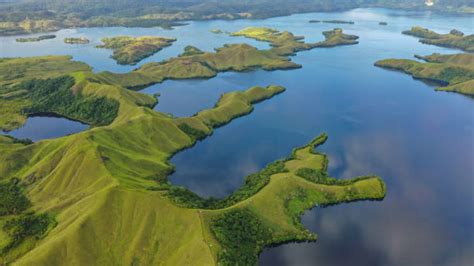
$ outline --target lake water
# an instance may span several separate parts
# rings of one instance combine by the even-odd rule
[[[89,126],[79,122],[60,117],[47,117],[44,116],[40,117],[29,117],[26,123],[21,127],[12,131],[8,132],[3,132],[3,134],[7,134],[14,137],[18,139],[29,139],[35,142],[40,140],[56,138],[76,133],[85,130],[89,128]]]
[[[257,171],[272,161],[287,156],[293,147],[303,145],[322,132],[329,133],[329,141],[319,149],[329,155],[329,171],[332,176],[346,178],[369,174],[379,174],[387,184],[387,196],[383,202],[358,202],[309,211],[303,217],[303,223],[320,237],[316,243],[289,244],[266,250],[259,259],[262,265],[469,265],[474,262],[474,100],[458,94],[433,91],[434,86],[414,79],[407,75],[374,67],[374,61],[386,58],[413,58],[413,54],[456,53],[461,51],[420,44],[417,39],[399,33],[417,24],[444,33],[454,28],[473,34],[474,17],[440,15],[427,12],[410,12],[380,9],[359,9],[346,12],[301,14],[264,20],[200,21],[169,31],[158,29],[97,28],[59,31],[57,39],[35,43],[17,44],[13,38],[0,38],[0,56],[28,56],[50,54],[68,54],[93,66],[95,71],[126,72],[138,66],[119,66],[110,58],[111,50],[93,48],[103,37],[121,35],[156,35],[179,38],[174,44],[140,63],[159,61],[182,52],[183,46],[190,45],[209,51],[226,43],[246,42],[264,49],[268,44],[245,39],[213,34],[208,31],[215,28],[233,32],[247,26],[268,26],[306,36],[306,41],[318,41],[324,39],[320,32],[340,26],[348,33],[360,36],[360,44],[298,53],[292,60],[304,66],[298,70],[269,72],[260,70],[244,73],[222,73],[210,80],[167,81],[144,89],[145,93],[161,93],[156,110],[179,116],[187,116],[214,105],[223,92],[241,90],[256,85],[280,84],[287,88],[286,92],[256,106],[253,113],[216,130],[212,136],[173,157],[171,161],[178,169],[170,178],[173,183],[185,186],[204,196],[225,196],[240,186],[245,176]],[[93,41],[88,45],[64,45],[61,39],[67,36],[85,36]],[[355,21],[355,25],[309,24],[310,19],[338,19]],[[389,22],[387,26],[377,25],[381,21]]]

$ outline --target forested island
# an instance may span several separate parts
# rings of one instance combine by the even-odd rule
[[[426,63],[422,63],[414,60],[402,59],[387,59],[376,62],[375,65],[381,67],[389,69],[399,70],[411,75],[415,78],[437,82],[442,85],[436,90],[454,92],[470,96],[474,96],[474,54],[458,54],[448,55],[434,54],[429,56],[417,56],[417,58],[426,61]]]
[[[118,64],[129,65],[133,65],[138,63],[143,59],[148,57],[158,52],[164,48],[170,46],[177,39],[171,38],[149,36],[135,37],[125,36],[119,36],[115,37],[101,39],[104,44],[96,47],[101,48],[112,49],[113,53],[112,58],[116,60]]]
[[[18,38],[17,37],[16,42],[38,42],[43,40],[52,39],[56,38],[56,35],[43,35],[36,37],[22,38]]]
[[[90,40],[84,37],[79,37],[77,38],[66,38],[64,39],[64,43],[69,44],[86,44],[90,43]]]
[[[403,32],[403,34],[414,36],[420,38],[420,42],[427,44],[445,47],[459,49],[469,52],[474,52],[474,34],[469,35],[465,36],[463,32],[455,29],[451,30],[448,34],[440,34],[425,28],[419,27],[414,27],[411,29]]]

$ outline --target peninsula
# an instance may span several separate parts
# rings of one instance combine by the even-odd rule
[[[437,82],[441,84],[441,86],[435,90],[454,92],[470,96],[474,96],[474,54],[456,54],[448,55],[434,54],[429,56],[415,56],[419,59],[426,61],[426,64],[418,61],[405,59],[387,59],[376,62],[375,65],[380,67],[402,71],[413,76],[414,78],[428,80]]]
[[[419,27],[414,27],[411,29],[403,32],[403,34],[414,36],[420,38],[421,43],[451,48],[460,49],[467,52],[474,52],[474,34],[469,35],[465,36],[463,32],[455,29],[451,30],[448,34],[440,34],[425,28]]]

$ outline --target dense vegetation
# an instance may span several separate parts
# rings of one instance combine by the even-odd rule
[[[28,80],[12,87],[12,91],[19,91],[24,92],[24,95],[18,95],[17,97],[28,99],[29,104],[23,108],[22,112],[28,116],[38,114],[54,114],[85,122],[85,123],[97,126],[110,124],[117,116],[119,105],[115,100],[110,100],[103,97],[97,98],[91,98],[85,97],[79,92],[74,93],[72,88],[75,83],[74,78],[67,76],[42,80],[38,79]]]
[[[40,214],[28,213],[20,216],[7,221],[3,227],[3,229],[8,235],[10,239],[7,245],[2,248],[0,252],[1,255],[5,254],[12,249],[18,246],[27,239],[33,237],[38,239],[44,235],[54,220],[46,214]]]
[[[36,42],[48,39],[52,39],[56,38],[56,35],[43,35],[36,37],[22,38],[18,38],[17,37],[16,42]]]
[[[472,34],[464,37],[464,33],[460,31],[455,29],[451,30],[448,34],[440,34],[425,28],[419,27],[413,27],[411,30],[403,31],[403,34],[414,36],[420,38],[420,42],[427,44],[459,49],[469,52],[474,52],[474,34]]]
[[[102,39],[103,45],[96,46],[99,48],[103,48],[112,49],[113,53],[112,58],[116,60],[120,64],[126,65],[128,64],[133,65],[138,63],[143,59],[148,57],[158,52],[164,48],[170,46],[176,39],[171,38],[157,37],[148,36],[138,37],[120,36],[115,37],[107,38]]]
[[[222,246],[222,250],[218,255],[219,265],[257,265],[258,255],[266,244],[271,243],[272,237],[272,231],[259,220],[257,216],[247,209],[238,209],[227,213],[226,213],[213,219],[211,223],[211,229],[216,238]]]
[[[3,262],[3,256],[7,254],[9,251],[23,243],[27,239],[31,237],[39,238],[45,233],[49,226],[54,220],[46,214],[37,215],[33,212],[25,212],[31,205],[31,203],[27,197],[23,194],[22,187],[20,184],[20,180],[16,178],[12,178],[9,182],[0,182],[0,224],[3,224],[0,229],[2,231],[7,234],[7,241],[0,241],[0,262]]]
[[[417,56],[417,58],[427,61],[427,63],[422,63],[414,60],[400,59],[388,59],[379,61],[375,63],[376,66],[403,71],[411,75],[415,78],[434,81],[444,85],[436,90],[450,91],[472,96],[474,95],[474,54],[460,54],[446,55],[434,54],[429,56]]]
[[[30,207],[30,203],[28,199],[24,196],[19,185],[19,179],[13,179],[8,182],[4,182],[0,183],[0,216],[9,215],[14,215],[19,214],[25,210]]]

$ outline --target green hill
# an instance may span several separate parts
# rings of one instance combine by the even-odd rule
[[[433,81],[444,84],[436,90],[456,92],[474,97],[474,54],[460,54],[446,55],[434,54],[429,56],[417,56],[417,58],[427,61],[423,63],[414,60],[400,59],[387,59],[376,62],[375,65],[381,67],[389,69],[399,70],[411,75],[415,78]]]
[[[464,33],[455,29],[451,30],[448,34],[441,34],[437,33],[425,28],[419,27],[413,27],[411,30],[403,31],[403,34],[410,35],[420,38],[421,43],[439,46],[451,48],[460,49],[469,52],[474,52],[474,35],[465,36]]]

